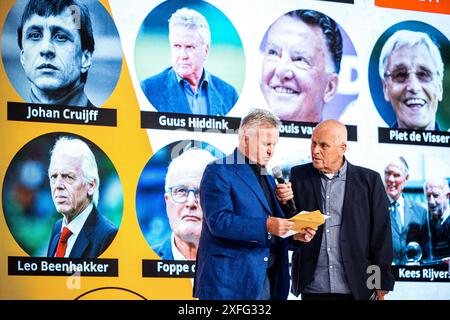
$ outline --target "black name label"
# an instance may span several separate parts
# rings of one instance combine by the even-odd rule
[[[117,110],[113,109],[99,108],[93,108],[51,105],[26,103],[12,102],[7,102],[7,119],[15,121],[40,122],[79,124],[105,126],[117,126]]]
[[[280,137],[307,138],[311,138],[313,131],[317,124],[318,123],[300,122],[286,121],[282,121],[282,125],[280,128]],[[352,125],[346,125],[347,131],[347,139],[350,141],[357,141],[357,127]]]
[[[392,266],[394,272],[395,280],[398,281],[406,281],[429,282],[450,282],[450,273],[449,266],[443,265],[424,265],[422,266]]]
[[[195,273],[195,261],[188,261],[166,260],[142,260],[142,277],[151,277],[164,278],[168,277],[181,278],[193,278]]]
[[[227,133],[236,134],[239,127],[240,118],[230,117],[212,116],[194,115],[174,113],[164,113],[141,111],[141,128],[175,130],[183,129],[183,130],[200,132],[223,133]]]
[[[24,257],[10,256],[8,259],[8,275],[35,276],[66,276],[74,274],[77,274],[81,276],[97,276],[118,277],[118,259],[90,259],[54,258],[30,257]]]
[[[450,146],[450,132],[432,131],[419,130],[405,129],[383,128],[378,128],[379,136],[379,142],[382,143],[403,144],[412,145],[439,146],[448,147]]]
[[[141,111],[141,128],[150,129],[177,130],[182,130],[200,132],[219,133],[238,134],[241,118],[233,117],[212,116],[194,115],[174,113],[162,113],[145,111]],[[282,121],[282,125],[280,128],[280,137],[310,138],[317,123],[299,122]],[[348,131],[348,140],[353,141],[357,141],[357,130],[356,126],[346,126]]]

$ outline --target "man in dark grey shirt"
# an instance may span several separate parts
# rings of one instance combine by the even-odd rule
[[[303,298],[309,293],[333,292],[343,294],[350,294],[351,292],[347,282],[340,252],[341,248],[339,240],[341,231],[340,228],[342,221],[342,213],[346,183],[347,161],[344,161],[344,165],[334,174],[330,174],[320,173],[321,187],[321,197],[323,213],[329,216],[324,227],[325,231],[322,238],[317,265],[314,275],[314,280],[304,289]]]
[[[319,210],[330,217],[317,231],[316,236],[308,243],[297,243],[292,258],[292,284],[291,291],[296,295],[302,294],[302,299],[329,299],[333,300],[350,299],[369,299],[374,292],[378,299],[383,299],[385,294],[393,289],[394,280],[390,267],[392,260],[392,247],[389,204],[380,175],[372,170],[352,165],[344,157],[347,146],[347,131],[344,125],[334,119],[322,122],[315,128],[311,140],[311,149],[312,163],[296,166],[291,169],[290,184],[278,184],[277,189],[277,198],[282,204],[293,198],[298,211],[308,211]],[[372,277],[377,280],[371,282]]]

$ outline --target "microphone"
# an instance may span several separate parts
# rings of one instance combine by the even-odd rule
[[[278,183],[286,184],[287,182],[283,177],[281,169],[279,166],[276,166],[272,168],[272,172],[274,176]],[[287,201],[287,205],[292,213],[297,213],[297,211],[295,203],[293,199],[291,199]]]

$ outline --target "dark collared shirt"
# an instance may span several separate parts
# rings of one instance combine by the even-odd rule
[[[320,173],[321,179],[321,193],[323,213],[330,217],[325,221],[320,250],[317,264],[312,281],[304,291],[308,293],[335,293],[346,294],[351,293],[345,274],[342,259],[340,244],[340,235],[342,220],[342,213],[346,182],[347,160],[335,175],[331,178],[327,177],[324,173]]]
[[[70,106],[89,107],[91,108],[96,107],[89,100],[84,91],[85,85],[84,83],[80,83],[80,84],[62,97],[60,99],[51,101],[51,104],[55,105]],[[38,104],[47,103],[39,100],[39,99],[32,90],[30,90],[29,97],[29,102]]]
[[[267,201],[268,202],[271,213],[274,212],[274,201],[273,196],[270,190],[269,182],[267,180],[267,170],[265,167],[261,167],[257,164],[253,164],[249,163],[249,167],[250,166],[258,181],[261,187]],[[247,158],[246,161],[248,160]]]
[[[208,83],[210,80],[209,72],[208,74],[204,68],[196,93],[193,91],[188,81],[179,76],[177,73],[175,73],[178,81],[181,85],[188,101],[189,106],[193,114],[209,115],[209,106],[207,94],[207,89]]]
[[[267,179],[267,171],[266,167],[262,167],[257,164],[250,163],[249,159],[245,156],[245,161],[249,165],[256,177],[262,190],[269,205],[270,211],[272,216],[275,209],[275,200],[273,192],[271,192],[269,183]],[[270,268],[274,265],[276,257],[275,250],[277,243],[276,238],[269,233],[268,235],[268,239],[270,242],[270,253],[268,263],[268,268]]]

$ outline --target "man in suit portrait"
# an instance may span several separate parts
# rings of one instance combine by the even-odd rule
[[[317,229],[317,234],[310,243],[297,242],[297,247],[292,256],[292,293],[297,296],[301,294],[302,300],[367,300],[375,293],[378,299],[384,299],[384,295],[393,289],[394,279],[391,272],[392,254],[392,242],[389,212],[389,204],[380,175],[374,171],[351,164],[344,156],[347,149],[347,130],[343,124],[335,120],[327,120],[318,124],[313,132],[311,140],[311,151],[312,163],[295,166],[291,169],[290,184],[277,184],[277,196],[282,203],[294,198],[296,209],[310,211],[319,210],[330,217]],[[372,274],[370,266],[376,266],[378,283],[369,283],[368,279]]]
[[[397,120],[389,125],[393,128],[400,128],[430,130],[441,130],[435,116],[439,105],[443,98],[443,87],[444,65],[438,45],[426,33],[406,30],[399,30],[388,39],[382,48],[379,60],[379,75],[382,81],[384,97],[391,104]]]
[[[202,226],[203,214],[199,198],[199,187],[203,172],[207,164],[217,159],[210,152],[202,149],[191,148],[185,151],[179,156],[172,160],[168,168],[165,181],[165,192],[164,197],[166,205],[166,210],[172,232],[170,238],[159,245],[155,246],[154,251],[164,260],[195,260]]]
[[[64,105],[86,107],[94,107],[85,94],[84,89],[92,59],[95,44],[90,16],[88,8],[74,0],[30,0],[25,8],[17,31],[18,37],[18,44],[21,51],[20,60],[31,87],[27,102],[42,104]]]
[[[450,195],[450,190],[448,180],[443,178],[431,178],[426,181],[424,185],[424,192],[427,200],[430,230],[432,252],[430,258],[435,259],[450,258],[450,207],[449,203]]]
[[[204,64],[207,59],[211,43],[211,37],[208,23],[204,16],[192,9],[183,8],[176,11],[169,20],[169,39],[171,51],[172,66],[142,81],[141,87],[148,100],[160,112],[174,112],[178,113],[221,116],[226,115],[238,100],[238,94],[234,87],[205,69]]]
[[[401,156],[390,161],[384,170],[385,187],[390,203],[390,211],[393,249],[393,264],[405,264],[408,262],[405,250],[410,242],[417,242],[421,247],[423,255],[427,250],[426,246],[428,241],[427,224],[427,210],[404,195],[403,190],[409,178],[409,168],[405,159]]]
[[[294,224],[286,219],[275,197],[275,182],[272,176],[267,175],[266,165],[273,156],[279,136],[280,120],[267,110],[254,109],[241,120],[239,131],[239,144],[233,153],[208,165],[203,175],[200,187],[200,199],[204,215],[202,231],[197,256],[193,296],[200,299],[215,300],[283,300],[287,298],[289,289],[289,280],[287,246],[287,240],[282,238]],[[310,241],[314,234],[313,230],[301,234],[300,240]]]
[[[51,152],[51,157],[48,172],[53,202],[56,209],[63,217],[56,222],[53,228],[47,253],[47,257],[92,258],[97,258],[112,242],[117,232],[116,226],[104,216],[97,211],[99,196],[99,187],[100,183],[97,164],[94,155],[86,143],[78,139],[71,139],[67,137],[61,137],[56,142]]]

